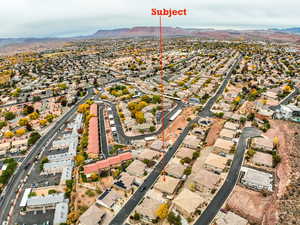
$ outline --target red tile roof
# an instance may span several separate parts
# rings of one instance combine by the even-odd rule
[[[97,110],[97,104],[92,104],[90,107],[90,114],[92,114],[97,115],[98,111]]]
[[[97,105],[92,103],[90,112],[96,116],[97,117],[92,117],[89,122],[89,131],[88,142],[87,153],[90,154],[99,154],[100,150],[99,145],[99,139],[98,126],[98,122]]]
[[[121,163],[128,160],[132,159],[132,155],[131,152],[126,152],[113,157],[111,157],[107,159],[99,161],[95,163],[84,166],[84,173],[86,174],[95,173],[99,172],[99,170],[107,168]]]

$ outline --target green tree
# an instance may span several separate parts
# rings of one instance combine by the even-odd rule
[[[6,112],[4,115],[5,119],[7,120],[11,120],[15,118],[17,116],[12,112]]]
[[[27,143],[29,147],[30,146],[31,146],[35,144],[36,142],[41,136],[38,132],[32,132],[30,135],[30,136]]]

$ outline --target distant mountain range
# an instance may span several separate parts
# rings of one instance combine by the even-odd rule
[[[164,37],[188,36],[206,39],[229,40],[273,40],[285,42],[292,42],[300,44],[300,27],[278,29],[276,28],[264,30],[232,30],[228,29],[226,30],[204,29],[185,28],[175,27],[163,27],[163,33]],[[19,52],[23,50],[28,46],[32,49],[35,50],[49,46],[54,46],[59,42],[60,44],[67,41],[74,40],[101,38],[117,38],[140,37],[158,37],[160,28],[156,26],[138,26],[138,27],[115,29],[103,29],[99,30],[92,35],[66,38],[0,38],[0,53],[6,53],[11,52],[11,46]]]
[[[295,27],[293,28],[287,28],[281,29],[275,28],[269,30],[282,32],[291,33],[300,34],[300,27]]]
[[[229,40],[273,40],[284,41],[299,42],[300,38],[300,33],[297,32],[300,28],[280,29],[258,30],[231,30],[199,29],[190,28],[170,27],[163,27],[163,36],[165,37],[184,36],[188,36],[201,38],[206,39]],[[115,38],[138,37],[145,37],[149,36],[154,37],[159,37],[159,27],[145,27],[141,26],[139,27],[117,29],[103,30],[99,30],[92,35],[87,36],[84,38]]]

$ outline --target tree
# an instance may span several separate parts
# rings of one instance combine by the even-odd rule
[[[49,189],[51,190],[48,190],[48,193],[49,195],[57,193],[57,191],[53,189]]]
[[[200,155],[200,153],[198,152],[193,152],[192,160],[193,158],[193,160],[197,159]]]
[[[240,103],[241,99],[240,95],[239,97],[238,95],[233,101],[234,106],[235,105],[238,105]]]
[[[7,122],[5,121],[0,121],[0,131],[3,127],[7,126]]]
[[[34,96],[33,98],[33,102],[37,102],[41,100],[41,97],[39,96]]]
[[[132,219],[137,221],[140,220],[140,214],[136,212],[135,212],[132,218]]]
[[[21,118],[18,122],[19,125],[22,126],[26,126],[28,123],[29,122],[27,118]]]
[[[162,203],[158,208],[156,211],[156,216],[160,218],[161,219],[165,219],[167,217],[169,209],[169,205],[166,203]]]
[[[283,87],[283,92],[286,93],[290,93],[292,90],[291,86],[287,85]]]
[[[249,158],[253,157],[256,152],[255,150],[251,149],[250,148],[247,152],[247,154],[248,158]]]
[[[25,134],[26,133],[26,129],[24,128],[19,128],[19,129],[15,131],[17,132],[15,132],[17,136],[21,136]]]
[[[77,111],[80,113],[84,113],[89,109],[90,105],[88,104],[81,104],[80,106],[79,104]]]
[[[249,121],[253,121],[255,117],[255,114],[253,113],[251,113],[247,115],[247,120]]]
[[[193,192],[197,191],[196,190],[196,185],[193,181],[191,184],[190,182],[189,189],[190,190]]]
[[[39,118],[39,114],[36,112],[31,112],[33,113],[29,114],[29,118],[32,120],[35,120]]]
[[[149,132],[154,132],[155,130],[155,126],[150,126],[149,130],[151,131]]]
[[[66,83],[62,83],[58,84],[58,87],[62,90],[67,89],[67,87],[68,87]]]
[[[41,126],[43,127],[46,126],[48,121],[46,119],[43,119],[39,120],[40,127]]]
[[[15,118],[17,116],[12,112],[6,112],[4,115],[5,119],[7,120],[11,120]]]
[[[92,173],[90,177],[90,178],[92,181],[96,181],[100,178],[99,177],[97,173]]]
[[[188,167],[184,170],[184,174],[188,176],[189,175],[190,175],[192,171],[192,167],[188,166],[190,167]]]
[[[31,146],[35,144],[36,142],[41,136],[38,132],[32,132],[30,135],[30,136],[27,143],[29,147],[30,146]]]
[[[12,131],[8,131],[4,133],[4,137],[7,138],[11,138],[15,135],[14,134]]]
[[[278,136],[275,136],[273,140],[273,147],[277,149],[279,145],[279,140]]]
[[[137,122],[140,123],[140,124],[145,122],[144,113],[140,111],[139,111],[135,113],[135,117]]]
[[[281,158],[280,155],[279,155],[275,153],[276,154],[273,154],[272,158],[273,156],[273,163],[274,169],[277,165],[277,164],[281,162]]]
[[[168,215],[167,219],[170,224],[173,225],[181,225],[182,223],[181,224],[181,219],[179,213],[177,216],[171,211]]]
[[[25,105],[23,108],[22,114],[23,113],[25,115],[27,115],[33,112],[34,112],[34,108],[33,107],[29,105]]]
[[[52,114],[47,114],[45,117],[46,120],[50,123],[53,121],[54,117],[54,115]]]
[[[75,158],[75,160],[78,166],[79,165],[80,165],[84,162],[85,158],[82,154],[77,154]]]

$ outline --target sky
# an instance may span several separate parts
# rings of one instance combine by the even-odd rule
[[[92,34],[101,29],[108,29],[141,26],[159,26],[159,17],[151,15],[151,8],[162,9],[164,8],[181,9],[187,8],[187,15],[170,18],[163,18],[163,26],[169,26],[190,28],[241,29],[260,29],[294,27],[300,27],[300,15],[299,11],[300,5],[300,0],[228,0],[159,0],[90,0],[2,0],[0,7],[0,38],[35,37],[66,37]]]

